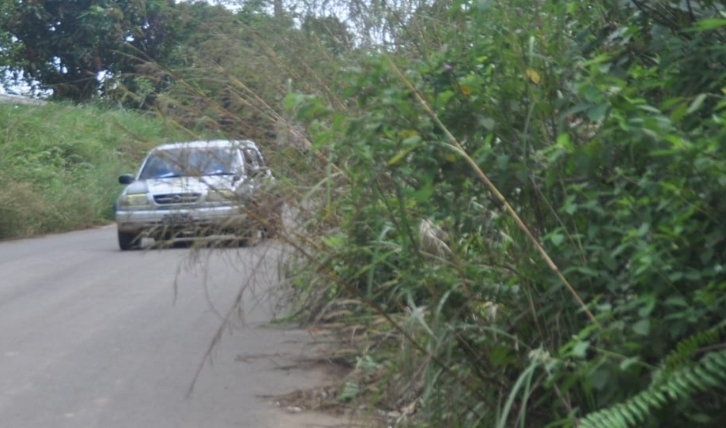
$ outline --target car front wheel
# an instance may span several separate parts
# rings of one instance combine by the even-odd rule
[[[118,231],[118,240],[119,246],[122,251],[127,251],[139,247],[140,242],[139,235],[135,233],[131,233]]]
[[[255,224],[250,226],[245,230],[238,234],[237,241],[239,247],[248,247],[253,246],[261,242],[264,237],[264,229],[259,225]]]

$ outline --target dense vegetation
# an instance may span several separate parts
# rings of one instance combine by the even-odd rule
[[[724,137],[724,28],[720,2],[512,2],[454,3],[444,9],[419,10],[396,37],[398,45],[387,54],[370,56],[347,70],[342,91],[350,108],[342,110],[320,100],[292,94],[287,100],[311,126],[314,143],[338,165],[334,197],[322,204],[320,222],[330,225],[311,258],[327,276],[313,285],[327,287],[324,299],[365,302],[365,309],[346,304],[320,306],[315,319],[330,317],[331,308],[355,321],[366,360],[358,360],[359,392],[405,413],[415,408],[427,426],[513,426],[651,427],[722,426],[726,423],[726,347],[723,339],[726,236]],[[398,320],[395,332],[385,331],[373,319]],[[379,392],[371,377],[397,392],[394,399]],[[391,344],[389,333],[403,342]]]
[[[107,111],[91,106],[81,108],[59,104],[39,106],[0,104],[0,235],[0,239],[76,229],[106,223],[112,219],[111,206],[120,189],[117,180],[119,173],[134,171],[146,151],[152,145],[184,135],[180,130],[157,119],[147,118],[133,112]]]
[[[168,56],[140,63],[103,97],[134,108],[152,110],[183,125],[256,138],[271,155],[290,205],[297,206],[301,225],[282,236],[298,252],[288,268],[304,320],[337,328],[351,345],[335,357],[354,368],[338,400],[365,400],[406,417],[401,422],[420,426],[503,427],[720,427],[726,425],[726,346],[724,339],[726,224],[725,100],[726,37],[725,1],[456,1],[428,2],[348,2],[337,9],[345,21],[326,12],[326,2],[299,2],[282,13],[277,2],[271,15],[263,3],[247,2],[236,12],[197,3],[179,7],[178,41]]]

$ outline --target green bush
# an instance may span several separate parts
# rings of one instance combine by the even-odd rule
[[[691,1],[691,11],[674,2],[633,2],[618,8],[596,2],[478,2],[458,13],[439,16],[437,39],[418,40],[427,50],[415,61],[403,51],[373,56],[347,73],[345,95],[356,108],[334,110],[315,97],[290,94],[287,106],[310,124],[314,147],[328,155],[344,178],[335,199],[322,199],[324,219],[340,219],[320,240],[312,257],[316,275],[323,271],[328,282],[324,299],[360,299],[369,308],[345,313],[360,324],[360,314],[406,314],[424,329],[409,333],[399,324],[402,340],[422,352],[420,359],[401,358],[395,367],[421,364],[411,380],[422,420],[434,426],[575,426],[585,416],[583,426],[723,426],[726,413],[722,326],[726,285],[723,256],[726,252],[726,161],[724,153],[726,51],[720,47],[726,21],[709,8],[712,2]]]
[[[134,171],[147,149],[161,142],[181,136],[180,132],[162,121],[121,110],[104,110],[89,106],[79,107],[53,103],[42,106],[24,106],[0,105],[0,230],[0,239],[77,229],[105,223],[112,219],[112,204],[120,189],[117,178],[120,173]]]

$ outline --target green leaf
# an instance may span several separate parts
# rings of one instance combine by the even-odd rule
[[[586,100],[594,103],[602,101],[603,96],[600,90],[595,86],[591,84],[586,84],[581,91]]]
[[[644,336],[648,335],[648,334],[650,330],[650,320],[648,319],[642,319],[634,324],[632,327],[633,331],[637,334]]]
[[[346,382],[342,390],[338,395],[337,399],[340,401],[346,401],[350,399],[354,398],[358,395],[359,391],[359,387],[357,383],[353,382]]]
[[[564,240],[564,235],[557,233],[558,234],[551,235],[550,239],[555,246],[559,246]]]
[[[414,145],[400,151],[396,154],[387,162],[387,166],[393,166],[397,164],[407,155],[420,147],[420,145]],[[417,137],[412,137],[406,140],[412,140],[408,143],[415,143],[417,138],[420,143],[420,137],[416,136]]]
[[[595,389],[600,390],[604,389],[608,383],[610,379],[610,374],[606,369],[602,368],[598,368],[593,372],[589,375],[589,379]]]
[[[436,98],[436,105],[440,107],[447,105],[454,95],[454,92],[448,90],[438,94]]]
[[[638,362],[639,361],[639,357],[631,357],[623,360],[620,364],[620,369],[624,371],[626,370],[632,365]]]
[[[713,257],[714,253],[714,249],[712,248],[705,248],[704,251],[699,254],[699,257],[702,263],[706,264],[710,262]]]
[[[685,114],[689,114],[693,113],[701,108],[707,96],[707,94],[699,94],[693,101],[688,108]]]
[[[644,237],[650,230],[650,224],[648,223],[643,223],[639,228],[637,232],[637,236],[640,237]]]
[[[503,367],[513,362],[515,358],[515,355],[511,348],[506,346],[497,345],[492,348],[488,355],[489,360],[492,365],[496,367]]]
[[[668,275],[668,280],[674,282],[679,280],[683,278],[684,277],[683,272],[673,272]]]
[[[699,30],[704,30],[704,31],[716,29],[717,28],[726,26],[726,19],[704,19],[699,21],[695,24],[695,28]]]
[[[608,104],[599,104],[587,110],[587,115],[590,120],[597,122],[601,120],[606,116],[609,106]]]
[[[701,424],[708,424],[712,422],[714,420],[709,415],[701,413],[697,413],[699,414],[695,414],[689,415],[689,418],[695,422]]]
[[[557,145],[563,148],[565,151],[570,152],[573,150],[573,146],[571,142],[569,134],[565,133],[563,133],[557,136]]]
[[[656,297],[652,294],[647,294],[642,296],[637,300],[643,303],[643,307],[639,308],[638,314],[642,319],[650,315],[655,307],[656,303]]]
[[[610,254],[606,252],[602,254],[601,259],[603,263],[609,270],[614,271],[617,269],[618,265],[614,257]]]
[[[602,272],[591,268],[587,266],[573,266],[565,270],[565,274],[569,274],[573,272],[578,272],[584,275],[595,278],[600,276],[601,278]]]
[[[422,142],[421,141],[421,136],[420,135],[416,135],[407,138],[401,142],[401,145],[410,147],[411,146],[418,146],[418,143]]]
[[[526,71],[526,75],[529,79],[529,81],[535,84],[539,84],[541,80],[541,78],[539,74],[536,70],[528,68]]]
[[[574,198],[570,197],[568,197],[565,202],[563,208],[566,213],[570,215],[572,215],[578,210],[578,206],[574,203]]]
[[[507,169],[509,162],[510,157],[506,155],[499,155],[501,156],[497,156],[496,162],[499,169],[503,171]]]
[[[490,131],[494,129],[496,123],[492,118],[484,116],[481,116],[477,119],[479,124],[485,128]]]
[[[283,106],[286,111],[291,111],[299,106],[307,100],[307,98],[304,94],[296,93],[289,93],[284,97],[283,102]]]
[[[701,280],[702,276],[701,272],[697,270],[690,270],[685,273],[685,278],[692,281],[697,281]]]
[[[683,297],[679,296],[675,296],[673,297],[669,297],[664,303],[665,305],[674,306],[684,307],[688,307],[688,303],[687,302]]]
[[[583,342],[578,342],[573,348],[571,353],[573,357],[582,358],[586,357],[586,352],[590,345],[590,341],[581,341]]]

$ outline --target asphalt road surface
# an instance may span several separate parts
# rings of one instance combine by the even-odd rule
[[[322,383],[323,372],[297,363],[312,352],[311,339],[304,331],[276,328],[266,323],[273,316],[274,300],[267,298],[277,281],[277,253],[272,242],[237,250],[201,250],[174,249],[119,252],[114,227],[0,243],[0,428],[128,428],[325,427],[340,426],[341,421],[326,416],[303,413],[290,415],[262,396],[281,394]],[[235,299],[242,289],[242,310],[234,315],[207,359],[207,351]]]

